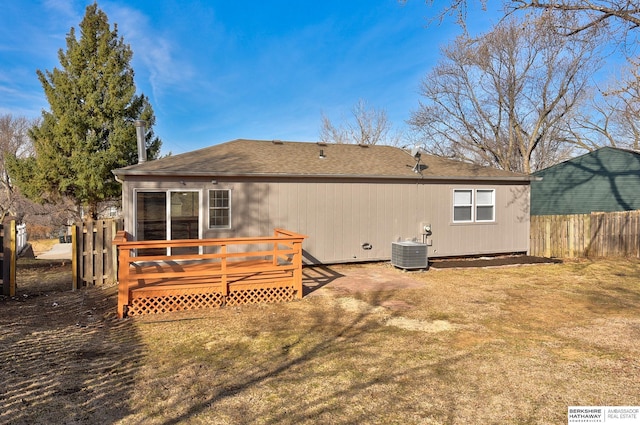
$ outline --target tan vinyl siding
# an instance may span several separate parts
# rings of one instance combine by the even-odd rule
[[[529,194],[528,185],[491,183],[479,184],[437,182],[417,183],[390,181],[369,182],[337,181],[294,181],[290,180],[259,182],[250,180],[227,182],[218,180],[216,184],[204,179],[184,183],[167,181],[145,182],[129,179],[124,185],[123,211],[129,211],[125,220],[127,230],[131,229],[134,218],[130,204],[133,199],[133,189],[201,189],[206,200],[210,189],[232,189],[232,229],[203,229],[204,238],[269,235],[277,226],[308,235],[303,247],[307,255],[305,262],[334,263],[338,262],[390,260],[392,242],[406,240],[422,241],[421,223],[428,223],[432,225],[431,245],[428,249],[430,257],[488,254],[528,251],[529,219],[527,207]],[[484,189],[495,189],[495,223],[453,223],[453,192],[455,188]],[[364,242],[372,245],[370,250],[362,249]],[[207,210],[208,204],[203,202],[203,215]],[[203,221],[206,227],[209,218],[205,215]]]
[[[432,228],[429,256],[455,256],[528,251],[528,206],[530,177],[523,175],[423,154],[420,161],[427,166],[418,173],[414,173],[415,158],[403,149],[386,146],[322,145],[308,143],[237,140],[200,150],[127,167],[113,171],[123,182],[123,210],[125,214],[125,228],[135,235],[135,190],[199,190],[202,196],[200,223],[204,238],[270,235],[277,226],[308,235],[304,246],[308,262],[335,262],[389,260],[392,242],[407,240],[423,241],[422,224],[429,223]],[[453,223],[453,190],[460,189],[495,189],[495,221],[480,223]],[[227,229],[209,229],[208,191],[214,189],[231,190],[231,227]],[[319,148],[324,149],[325,157],[319,159]]]

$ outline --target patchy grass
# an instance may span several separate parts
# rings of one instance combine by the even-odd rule
[[[343,424],[366,423],[413,424],[513,423],[530,424],[566,423],[567,405],[640,405],[640,260],[604,260],[503,268],[433,270],[423,273],[405,273],[382,264],[356,268],[331,267],[348,278],[350,272],[396,274],[419,281],[403,289],[334,291],[329,285],[298,302],[146,316],[120,321],[113,318],[114,289],[82,291],[85,302],[71,313],[73,320],[83,319],[87,328],[85,341],[73,323],[54,325],[51,320],[25,327],[20,337],[3,331],[0,358],[4,365],[16,361],[27,368],[18,373],[32,385],[24,386],[3,367],[0,379],[9,379],[9,389],[0,395],[0,419],[15,423],[61,422],[73,417],[72,423],[167,424]],[[65,364],[62,355],[47,369],[25,350],[36,334],[46,358],[46,332],[59,330],[52,342],[67,338],[76,363]],[[0,304],[0,329],[8,329],[7,324],[13,303]],[[47,383],[40,391],[33,383],[38,372]],[[87,322],[86,308],[94,306],[94,322]],[[27,410],[17,396],[22,390]],[[45,303],[41,314],[51,314]],[[43,378],[55,374],[59,379]]]

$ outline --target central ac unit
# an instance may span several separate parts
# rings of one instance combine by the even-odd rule
[[[427,244],[409,241],[403,242],[392,242],[392,249],[391,262],[394,266],[405,269],[426,269],[428,265]]]

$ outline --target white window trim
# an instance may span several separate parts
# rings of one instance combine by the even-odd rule
[[[152,188],[152,189],[140,187],[138,188],[134,188],[133,202],[134,208],[133,207],[134,239],[137,240],[137,225],[136,225],[138,217],[137,204],[137,197],[139,192],[146,193],[165,193],[166,197],[165,214],[165,220],[167,227],[167,236],[171,241],[171,230],[169,225],[171,210],[171,192],[197,192],[199,200],[199,216],[198,218],[199,224],[198,238],[202,240],[206,223],[203,208],[203,191],[200,189],[182,189],[178,188],[160,189]],[[167,248],[167,255],[170,255],[170,248]],[[198,249],[202,254],[202,246]]]
[[[202,190],[196,189],[166,189],[167,195],[167,212],[166,210],[167,223],[169,223],[171,216],[171,193],[190,192],[198,192],[199,212],[198,220],[199,224],[198,235],[198,239],[203,239],[203,227],[202,200]],[[170,225],[167,230],[167,234],[171,240],[172,238]]]
[[[452,191],[452,223],[457,224],[487,223],[494,223],[496,220],[496,190],[493,188],[478,188],[474,189],[468,188],[454,188]],[[471,216],[470,220],[455,220],[455,207],[471,207]],[[492,206],[492,218],[488,220],[483,220],[477,219],[477,208],[480,206]],[[471,191],[471,204],[461,204],[459,205],[455,203],[455,196],[456,192],[468,192]],[[478,191],[491,192],[492,202],[491,204],[478,204],[477,200],[478,196],[477,195]]]
[[[474,199],[475,203],[474,208],[474,216],[476,222],[484,223],[488,223],[495,222],[496,205],[495,198],[495,189],[486,189],[476,189],[474,192]],[[485,207],[490,205],[492,208],[492,218],[487,220],[477,219],[477,207]],[[479,191],[486,192],[491,192],[491,204],[481,204],[477,202],[478,198],[477,194]]]
[[[138,214],[139,212],[137,208],[138,193],[166,193],[166,190],[155,189],[137,188],[133,188],[133,200],[132,204],[133,208],[132,207],[133,215],[133,224],[132,235],[136,241],[138,238],[138,230],[137,226],[138,220]],[[165,200],[165,209],[166,207],[166,198]]]
[[[459,188],[453,189],[453,193],[452,202],[453,200],[452,219],[453,223],[474,223],[474,209],[475,211],[474,202],[474,190],[469,188]],[[471,216],[469,220],[455,220],[455,213],[456,207],[469,207],[471,210]],[[456,192],[471,192],[471,204],[456,204],[455,200],[456,196]]]
[[[233,190],[230,188],[209,188],[206,195],[207,201],[207,212],[206,221],[207,229],[212,230],[225,230],[232,229],[233,207]],[[210,195],[212,191],[227,191],[229,194],[229,205],[228,209],[229,217],[229,224],[225,226],[211,226],[211,204],[210,206],[211,199]]]

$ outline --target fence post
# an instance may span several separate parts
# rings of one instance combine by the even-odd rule
[[[12,219],[6,219],[3,224],[3,247],[2,251],[3,267],[3,294],[12,297],[16,296],[16,268],[17,254],[16,250],[17,246],[16,235],[16,222]]]
[[[114,219],[111,223],[111,261],[110,268],[111,266],[111,271],[110,275],[111,281],[110,283],[117,283],[118,277],[118,254],[117,247],[112,241],[115,236],[118,230],[117,221]]]
[[[544,248],[544,256],[548,258],[552,257],[551,256],[551,221],[549,220],[545,220],[545,227]]]
[[[79,244],[78,235],[78,224],[74,223],[71,227],[72,235],[72,291],[78,290],[79,286],[79,280],[80,276],[78,268],[79,267],[78,254],[78,242]]]

